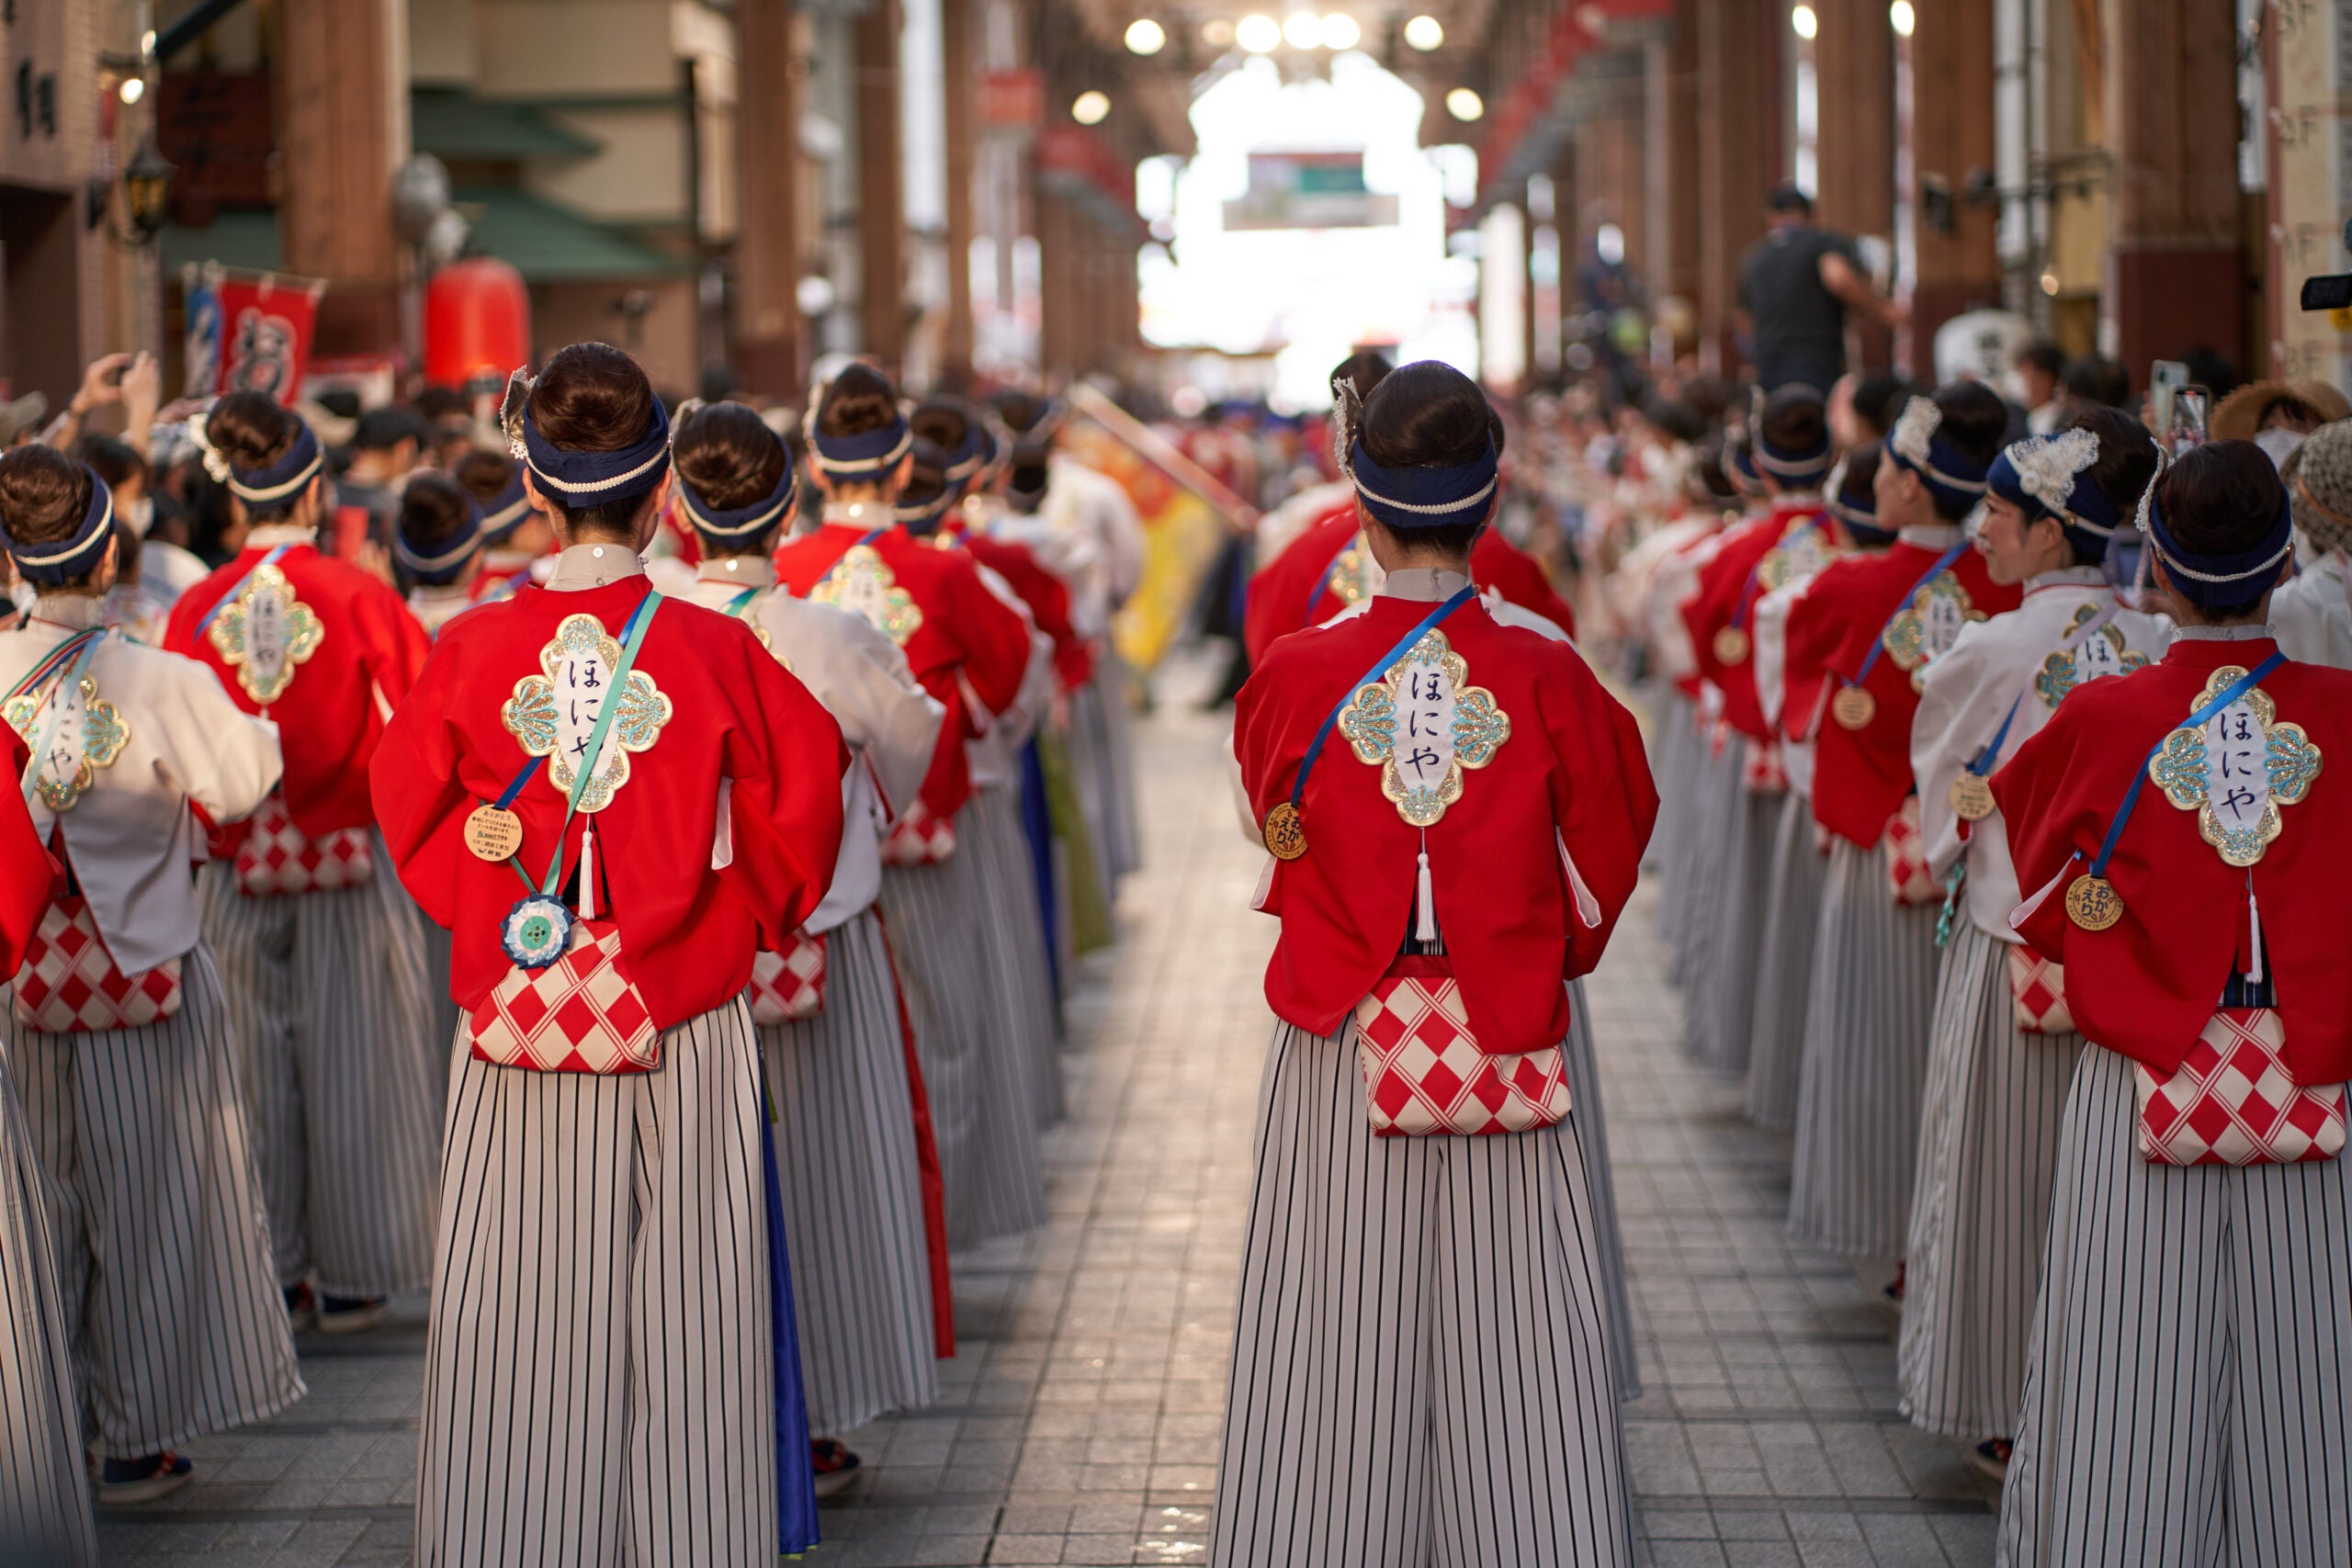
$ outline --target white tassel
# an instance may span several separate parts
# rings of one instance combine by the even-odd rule
[[[581,889],[579,914],[583,921],[594,919],[593,846],[593,823],[584,822],[579,868]]]
[[[1424,834],[1418,860],[1417,885],[1418,919],[1415,935],[1418,942],[1427,942],[1436,941],[1439,935],[1434,910],[1431,875]]]
[[[2248,875],[2248,890],[2251,949],[2250,966],[2245,976],[2249,983],[2258,985],[2264,980],[2263,950],[2263,939],[2257,902]]]

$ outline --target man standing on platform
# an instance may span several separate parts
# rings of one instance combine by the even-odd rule
[[[1738,304],[1748,321],[1758,385],[1767,394],[1792,382],[1806,384],[1825,394],[1844,371],[1846,311],[1857,310],[1892,330],[1908,317],[1905,306],[1876,294],[1849,237],[1812,225],[1812,198],[1794,184],[1777,186],[1768,197],[1772,227],[1741,258]]]

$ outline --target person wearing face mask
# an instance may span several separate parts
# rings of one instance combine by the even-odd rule
[[[1996,1478],[2007,1471],[2065,1096],[2083,1042],[2064,1004],[2064,976],[2020,943],[2007,919],[2020,898],[2005,826],[1987,781],[2082,685],[2143,667],[2165,652],[2169,624],[2123,607],[2098,564],[2157,469],[2158,450],[2136,420],[2118,410],[2081,412],[2064,432],[2011,445],[1994,464],[1975,542],[1992,582],[2023,587],[2018,608],[1962,627],[1950,650],[1928,669],[1909,746],[1928,865],[1948,890],[1906,1259],[1908,1267],[1898,1362],[1905,1412],[1917,1427],[1974,1442],[1976,1465]]]
[[[2253,382],[2231,391],[2215,405],[2207,423],[2211,440],[2249,439],[2270,457],[2275,468],[2280,467],[2312,432],[2327,423],[2352,417],[2352,402],[2333,384],[2314,378]]]

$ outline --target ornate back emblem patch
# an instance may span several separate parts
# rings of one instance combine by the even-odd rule
[[[1950,649],[1967,622],[1986,620],[1984,614],[1975,609],[1969,593],[1954,573],[1945,570],[1916,592],[1910,603],[1889,624],[1883,637],[1885,654],[1899,668],[1910,673],[1915,691],[1923,684],[1925,669]]]
[[[298,667],[311,659],[323,641],[323,626],[314,612],[297,599],[292,586],[277,565],[266,562],[254,569],[235,596],[219,609],[206,634],[222,660],[236,671],[240,685],[257,705],[266,707],[278,700],[291,683]]]
[[[1325,586],[1328,593],[1343,606],[1352,606],[1369,596],[1367,566],[1370,560],[1370,554],[1360,533],[1355,541],[1336,558],[1328,575]]]
[[[1775,592],[1792,581],[1819,572],[1833,557],[1821,529],[1800,523],[1764,556],[1757,570],[1758,591],[1766,593]]]
[[[1442,631],[1432,628],[1380,681],[1360,687],[1340,716],[1339,727],[1361,761],[1382,767],[1382,792],[1407,823],[1420,829],[1435,824],[1464,793],[1464,771],[1486,766],[1510,736],[1510,723],[1488,690],[1470,684],[1466,660],[1453,651]]]
[[[2122,630],[2111,622],[2079,643],[2072,652],[2053,651],[2047,657],[2033,683],[2037,695],[2046,707],[2054,711],[2068,693],[2076,686],[2104,676],[2132,672],[2150,663],[2147,655],[2129,649]],[[2068,629],[2069,636],[2097,617],[2098,606],[2086,604],[2078,608]]]
[[[7,701],[5,720],[30,744],[40,744],[43,711],[51,715],[46,748],[36,760],[34,784],[41,802],[52,812],[70,811],[96,782],[96,769],[111,767],[127,743],[129,729],[113,705],[99,699],[96,680],[85,673],[77,681],[59,680],[43,692],[24,694]]]
[[[612,672],[621,659],[621,647],[592,615],[567,615],[540,655],[541,673],[519,680],[501,711],[502,722],[528,755],[548,758],[548,780],[560,795],[569,797],[579,767],[594,768],[578,805],[582,812],[594,813],[607,806],[630,775],[629,754],[650,750],[673,714],[672,703],[644,671],[633,668],[616,699],[620,704],[598,758],[584,757],[604,701],[611,696]]]
[[[2275,703],[2268,694],[2256,687],[2198,728],[2181,728],[2171,732],[2149,765],[2149,778],[2177,808],[2198,811],[2200,836],[2231,866],[2245,867],[2257,863],[2282,829],[2280,807],[2300,803],[2321,771],[2322,755],[2299,725],[2277,721]],[[2246,673],[2243,667],[2226,666],[2213,672],[2197,702],[2200,707]]]
[[[869,545],[853,545],[808,594],[809,600],[854,611],[902,648],[923,623],[923,614],[907,591],[898,586],[894,575],[879,552]]]

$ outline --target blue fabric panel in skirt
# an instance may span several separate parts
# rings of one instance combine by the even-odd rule
[[[771,1281],[771,1330],[775,1347],[775,1384],[779,1553],[791,1557],[807,1551],[820,1541],[818,1514],[783,1205],[775,1159],[772,1122],[763,1108],[760,1114]]]
[[[1039,748],[1034,734],[1020,753],[1021,775],[1019,792],[1021,818],[1037,886],[1046,953],[1054,996],[1064,995],[1060,972],[1059,912],[1057,904],[1050,816]]]

